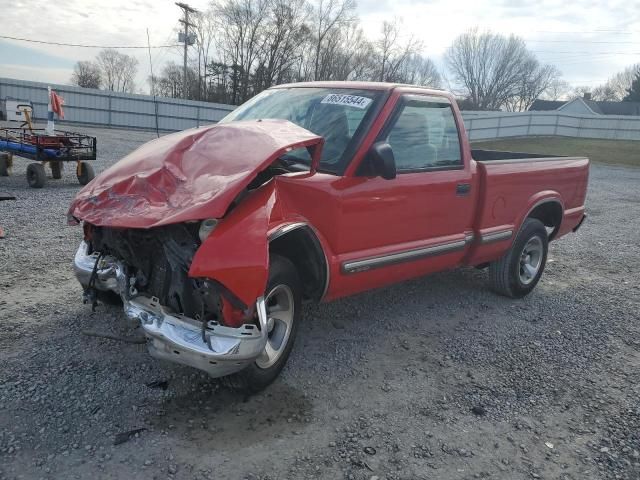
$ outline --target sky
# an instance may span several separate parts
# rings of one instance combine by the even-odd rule
[[[440,69],[444,70],[443,54],[456,36],[474,27],[498,33],[520,35],[542,62],[555,65],[571,85],[595,87],[629,65],[640,62],[640,0],[536,0],[359,0],[357,9],[365,34],[372,39],[378,37],[383,21],[398,19],[406,36],[414,35],[423,41],[425,55],[433,59]],[[117,46],[146,46],[148,28],[151,45],[177,44],[175,30],[181,11],[171,0],[0,0],[2,23],[0,35],[54,42]],[[0,77],[68,84],[75,61],[93,59],[100,49],[57,46],[23,42],[0,38]],[[121,50],[137,57],[140,63],[137,81],[139,90],[148,92],[149,60],[147,49]],[[168,60],[181,63],[181,50],[177,48],[159,48],[152,51],[152,63],[156,74]],[[188,0],[192,7],[202,10],[207,8],[208,0]]]

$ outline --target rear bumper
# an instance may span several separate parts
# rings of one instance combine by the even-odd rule
[[[254,361],[264,350],[267,339],[267,316],[263,297],[257,298],[256,307],[260,328],[252,324],[246,324],[236,328],[227,327],[210,322],[204,330],[200,321],[172,313],[160,304],[157,298],[139,295],[130,297],[130,292],[126,290],[127,281],[123,274],[124,270],[117,260],[105,256],[96,269],[94,287],[103,291],[112,291],[120,295],[123,300],[124,311],[129,319],[139,321],[148,340],[148,352],[156,358],[167,360],[200,369],[215,377],[220,377],[239,371]],[[97,258],[97,255],[88,255],[86,242],[82,242],[75,256],[74,263],[74,270],[80,283],[86,288],[89,284]]]

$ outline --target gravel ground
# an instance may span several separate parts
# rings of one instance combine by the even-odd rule
[[[72,169],[39,191],[27,188],[24,176],[27,162],[18,160],[13,178],[0,178],[0,190],[17,195],[18,202],[0,202],[0,223],[8,232],[0,244],[0,479],[26,478],[313,479],[597,479],[640,479],[640,388],[639,285],[636,275],[640,237],[640,169],[593,165],[588,203],[589,218],[579,233],[552,244],[546,272],[532,296],[515,302],[489,293],[486,273],[469,268],[440,274],[329,304],[306,306],[305,319],[289,363],[280,379],[262,394],[247,399],[222,388],[215,380],[188,368],[152,360],[144,346],[88,336],[83,330],[139,339],[139,329],[124,319],[118,307],[100,306],[95,314],[83,303],[70,263],[81,236],[80,228],[66,226],[66,208],[79,188]],[[98,173],[153,134],[96,129],[99,140]]]

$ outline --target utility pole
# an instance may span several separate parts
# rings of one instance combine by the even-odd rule
[[[187,52],[188,46],[193,44],[194,42],[190,40],[189,31],[189,27],[194,26],[189,21],[189,13],[197,13],[197,10],[182,2],[176,2],[175,4],[183,10],[184,18],[179,20],[180,22],[184,24],[184,30],[182,39],[179,35],[179,41],[183,41],[184,45],[183,81],[183,97],[186,99],[188,95],[187,62]]]

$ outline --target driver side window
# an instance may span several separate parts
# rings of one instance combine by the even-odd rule
[[[398,110],[383,132],[381,140],[388,142],[392,148],[395,160],[396,168],[398,174],[424,170],[454,169],[462,167],[462,162],[458,132],[452,109],[450,104],[427,101],[412,98],[402,100]]]

